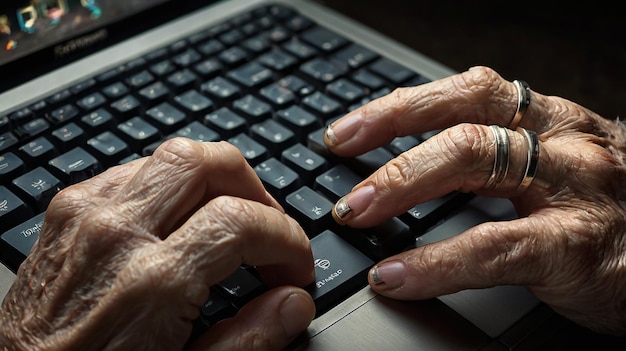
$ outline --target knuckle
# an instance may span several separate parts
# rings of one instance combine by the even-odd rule
[[[156,149],[152,155],[153,158],[161,162],[177,166],[182,166],[191,164],[194,165],[201,163],[202,157],[202,152],[200,148],[198,148],[199,143],[190,139],[181,137],[177,137],[175,138],[169,139],[164,142]]]
[[[419,169],[414,164],[413,158],[406,154],[401,154],[385,164],[381,169],[381,171],[376,173],[377,177],[378,177],[377,184],[383,184],[388,187],[394,188],[395,187],[401,187],[407,184],[415,177],[416,169]]]
[[[451,162],[457,163],[470,169],[475,169],[477,163],[475,160],[490,159],[491,149],[489,143],[485,143],[487,136],[485,130],[481,127],[477,125],[467,123],[463,123],[448,129],[443,132],[443,138],[438,139],[443,143],[443,149],[448,151],[442,155],[449,158]]]

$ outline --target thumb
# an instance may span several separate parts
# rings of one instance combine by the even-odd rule
[[[195,341],[191,348],[192,351],[205,350],[282,350],[308,327],[315,314],[315,305],[310,295],[302,289],[295,287],[284,286],[270,290],[247,304],[233,317],[222,321],[212,327]]]
[[[530,217],[507,222],[489,222],[473,227],[454,237],[410,250],[384,260],[373,267],[368,274],[368,280],[372,289],[383,295],[396,299],[407,300],[425,299],[452,293],[465,289],[484,288],[499,285],[519,284],[523,285],[540,280],[546,258],[551,256],[545,254],[546,248],[536,244],[541,241],[537,238],[539,232],[531,230],[532,224]]]

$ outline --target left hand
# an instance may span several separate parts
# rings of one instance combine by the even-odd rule
[[[331,151],[341,156],[353,156],[386,144],[395,137],[443,129],[440,133],[394,159],[356,186],[351,193],[339,200],[334,212],[339,222],[356,227],[372,226],[404,212],[416,204],[441,196],[455,190],[512,199],[520,219],[478,225],[453,238],[414,249],[386,259],[374,267],[369,276],[371,287],[379,293],[398,299],[424,299],[471,288],[481,288],[499,285],[523,285],[558,312],[578,323],[600,332],[626,334],[626,193],[626,130],[622,122],[612,122],[568,100],[531,92],[531,102],[519,126],[538,133],[539,156],[536,177],[527,189],[518,189],[526,170],[530,143],[522,132],[496,127],[510,138],[510,163],[508,172],[498,187],[486,186],[494,168],[495,138],[489,125],[509,126],[515,113],[518,97],[516,86],[488,68],[476,67],[466,72],[421,86],[399,89],[352,112],[335,122],[326,132],[326,141]]]
[[[65,189],[54,198],[48,208],[43,229],[33,249],[18,271],[17,277],[0,310],[0,350],[181,350],[191,333],[192,321],[199,316],[199,308],[209,296],[209,288],[230,274],[242,264],[257,265],[271,289],[242,308],[236,316],[212,327],[194,345],[199,349],[282,349],[307,327],[315,313],[315,306],[309,294],[301,288],[314,280],[313,261],[308,238],[300,227],[265,190],[255,173],[235,147],[226,143],[200,143],[180,138],[164,142],[152,156],[113,168],[88,180]]]

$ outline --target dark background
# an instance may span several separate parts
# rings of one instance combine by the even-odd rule
[[[392,0],[376,1],[354,0],[318,0],[327,6],[356,19],[402,43],[409,46],[457,71],[463,71],[474,65],[483,65],[492,67],[508,80],[521,79],[527,81],[533,90],[548,95],[557,95],[576,102],[610,119],[619,117],[626,118],[626,23],[626,13],[618,8],[619,2],[588,1],[562,2],[560,6],[547,1],[476,1],[452,2],[428,0]]]

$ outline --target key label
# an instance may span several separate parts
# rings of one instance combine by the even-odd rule
[[[316,259],[314,262],[314,267],[318,267],[324,270],[326,270],[330,268],[330,261],[326,259]]]

